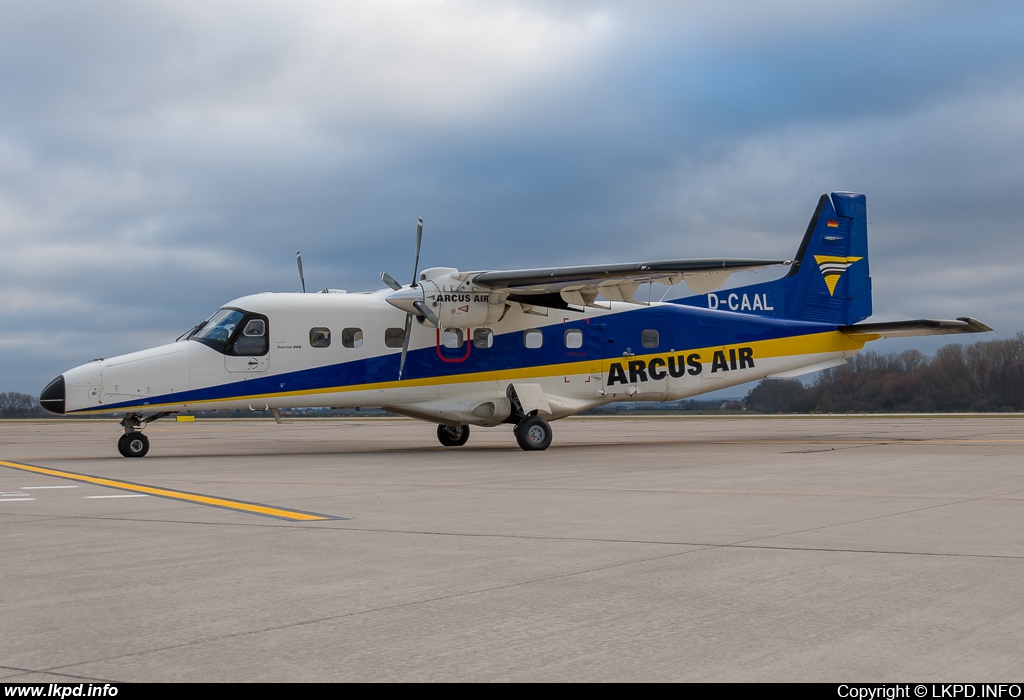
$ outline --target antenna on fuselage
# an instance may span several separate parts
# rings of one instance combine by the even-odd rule
[[[297,250],[296,255],[298,270],[300,276],[300,280],[303,294],[306,291],[304,279],[303,268],[302,263],[301,252]]]

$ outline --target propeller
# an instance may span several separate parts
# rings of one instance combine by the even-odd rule
[[[417,227],[415,261],[412,281],[408,288],[404,287],[393,277],[386,272],[381,272],[381,280],[396,292],[386,297],[389,303],[407,312],[404,330],[404,336],[398,378],[401,379],[406,361],[411,334],[412,320],[414,313],[424,318],[434,325],[439,327],[439,321],[435,313],[426,306],[423,300],[423,294],[417,282],[418,270],[421,249],[423,228],[423,218],[419,217]]]
[[[381,278],[384,283],[391,288],[396,291],[400,290],[403,286],[398,282],[390,275],[386,272],[381,271]]]
[[[298,268],[303,294],[306,291],[304,279],[302,261],[301,256],[301,252],[297,250],[296,255]]]
[[[404,328],[403,342],[398,376],[398,380],[400,381],[403,373],[410,341],[412,322],[413,315],[407,312]]]
[[[418,217],[416,245],[416,252],[413,277],[411,284],[412,288],[417,286],[418,267],[422,240],[423,222],[422,217]]]
[[[436,327],[440,327],[439,319],[433,311],[428,307],[425,304],[422,300],[417,300],[412,303],[414,307],[426,320]]]

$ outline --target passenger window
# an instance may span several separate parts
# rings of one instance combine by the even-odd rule
[[[451,349],[458,349],[462,347],[464,339],[462,329],[447,329],[443,331],[442,338],[442,343],[444,347]]]
[[[643,330],[641,336],[641,340],[643,348],[654,348],[658,347],[660,342],[659,337],[659,332],[656,330]]]
[[[309,338],[310,346],[314,348],[326,348],[330,346],[331,342],[331,333],[329,329],[324,327],[319,327],[310,329]]]
[[[404,346],[405,334],[404,328],[387,328],[385,331],[384,338],[386,347],[391,348],[400,348]]]
[[[359,348],[363,343],[363,333],[361,329],[357,328],[345,328],[342,332],[342,343],[345,348]]]
[[[524,332],[524,344],[527,349],[536,349],[542,347],[543,341],[543,336],[541,331],[536,329],[529,329]]]
[[[487,328],[479,328],[474,330],[473,337],[473,346],[476,348],[480,348],[484,349],[492,347],[493,343],[493,332]]]
[[[581,330],[577,329],[570,329],[565,331],[564,338],[565,347],[569,349],[577,349],[582,347],[583,343],[583,335]]]

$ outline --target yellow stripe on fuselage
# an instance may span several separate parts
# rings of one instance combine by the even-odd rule
[[[168,406],[209,404],[297,396],[304,396],[417,387],[442,386],[469,383],[563,376],[595,372],[608,373],[611,363],[623,361],[621,357],[606,358],[511,369],[352,385],[328,387],[298,391],[287,391],[160,404],[142,404],[116,408],[117,413],[131,410],[154,411]],[[673,356],[699,354],[702,363],[710,363],[716,351],[752,347],[755,359],[818,354],[862,349],[866,341],[837,331],[829,331],[746,343],[738,343],[670,352],[663,352],[632,356],[628,359],[648,361],[654,357],[667,358]],[[109,413],[109,409],[100,408],[73,412],[76,414]]]

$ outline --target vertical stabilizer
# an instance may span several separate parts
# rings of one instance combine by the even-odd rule
[[[757,315],[841,325],[851,325],[871,315],[871,283],[868,266],[866,199],[862,194],[836,192],[820,198],[789,273],[779,280],[678,299],[677,303],[688,305]]]

